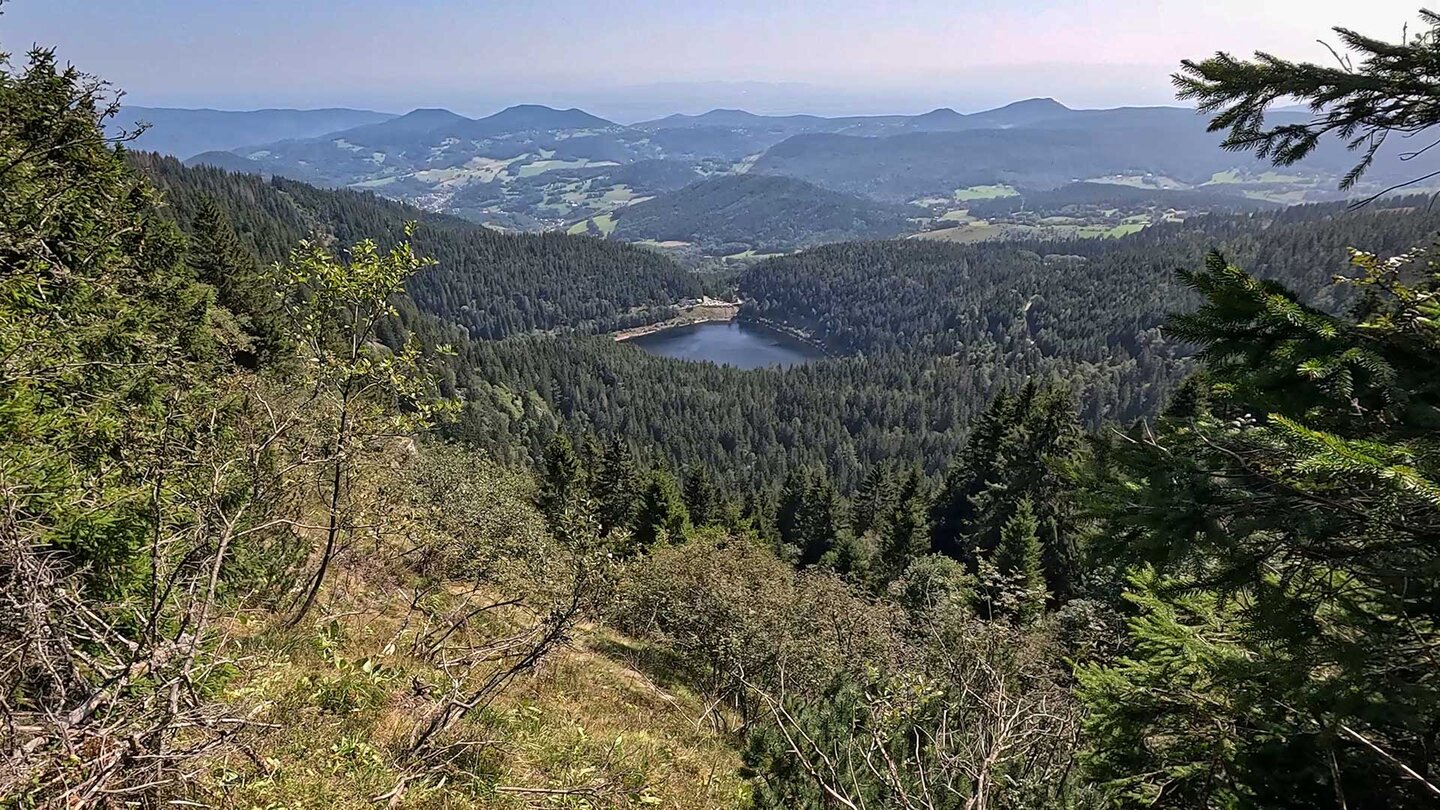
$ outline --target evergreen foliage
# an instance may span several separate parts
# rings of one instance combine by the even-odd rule
[[[600,532],[603,537],[617,531],[628,531],[634,523],[639,507],[642,492],[643,480],[628,442],[615,436],[605,445],[598,472],[594,478],[593,495],[596,501]]]
[[[693,467],[686,475],[683,486],[683,498],[693,526],[702,527],[716,522],[721,518],[722,506],[719,493],[703,467]]]
[[[204,199],[194,219],[188,258],[198,280],[215,288],[216,302],[224,311],[234,315],[239,334],[234,339],[237,362],[252,368],[263,362],[273,362],[283,357],[286,349],[280,303],[279,280],[260,268],[252,253],[241,244],[224,212],[212,200]]]
[[[927,512],[928,502],[926,498],[923,478],[918,471],[913,471],[905,477],[895,498],[895,505],[880,523],[877,534],[880,539],[877,563],[878,572],[883,582],[889,582],[908,570],[912,563],[930,551],[930,534]]]
[[[628,206],[619,212],[614,234],[617,238],[696,243],[707,249],[722,248],[740,253],[746,248],[761,252],[775,252],[839,241],[896,237],[908,226],[907,217],[919,216],[924,211],[886,204],[823,189],[793,178],[755,174],[738,174],[702,180],[679,190]]]
[[[1347,53],[1332,66],[1295,62],[1258,51],[1252,61],[1241,60],[1223,51],[1206,60],[1185,60],[1173,79],[1181,99],[1196,100],[1201,113],[1215,113],[1208,127],[1212,131],[1228,130],[1223,146],[1236,151],[1249,151],[1280,166],[1290,166],[1312,155],[1325,137],[1333,135],[1343,140],[1348,149],[1361,152],[1361,159],[1343,177],[1339,187],[1349,189],[1367,172],[1391,134],[1404,138],[1418,134],[1440,123],[1434,100],[1437,57],[1440,53],[1440,14],[1421,9],[1422,30],[1403,42],[1387,42],[1340,27],[1334,29]],[[1279,100],[1295,99],[1308,105],[1313,116],[1309,122],[1266,125],[1267,108]],[[1421,155],[1430,146],[1402,152],[1402,160]],[[1431,173],[1399,185],[1408,185],[1435,176]]]
[[[694,276],[654,251],[611,242],[553,234],[533,235],[503,234],[489,228],[354,191],[322,189],[283,178],[229,173],[209,166],[186,167],[172,158],[136,153],[129,157],[163,194],[175,218],[183,224],[193,221],[207,200],[227,216],[242,240],[263,263],[283,260],[292,245],[321,231],[345,247],[370,237],[385,247],[404,240],[407,223],[418,222],[411,240],[417,253],[434,258],[435,266],[411,278],[405,286],[417,307],[463,329],[469,337],[490,339],[538,331],[570,329],[588,333],[611,331],[667,318],[675,302],[700,295],[701,286]]]
[[[1001,592],[992,599],[992,604],[999,606],[999,612],[1022,624],[1032,623],[1042,615],[1047,601],[1037,518],[1028,498],[1023,498],[1015,505],[1015,511],[1003,526],[993,557],[994,566],[1001,578]]]
[[[691,521],[678,485],[673,476],[664,470],[654,470],[651,475],[642,497],[634,531],[634,547],[636,551],[647,551],[663,545],[683,543],[691,527]]]
[[[543,456],[536,499],[537,507],[554,528],[562,525],[566,512],[577,500],[588,497],[584,471],[569,439],[564,434],[556,433],[546,447]]]
[[[1083,456],[1084,447],[1069,393],[1057,389],[1043,390],[1032,384],[1015,393],[998,396],[976,424],[963,454],[946,476],[930,512],[932,549],[965,562],[972,573],[977,572],[981,557],[988,557],[1000,543],[1007,525],[1026,502],[1035,519],[1046,590],[1064,602],[1079,589],[1076,553],[1077,517],[1068,470]]]
[[[1187,279],[1206,295],[1206,304],[1175,327],[1203,345],[1206,395],[1190,407],[1114,442],[1090,488],[1110,541],[1098,555],[1146,563],[1129,592],[1141,612],[1130,626],[1130,649],[1114,666],[1088,666],[1080,676],[1092,713],[1092,773],[1112,786],[1119,804],[1310,806],[1368,801],[1392,807],[1423,807],[1435,800],[1433,732],[1440,705],[1433,678],[1440,503],[1435,441],[1440,393],[1434,301],[1440,277],[1422,254],[1385,261],[1357,252],[1358,286],[1367,293],[1355,320],[1325,315],[1275,285],[1257,281],[1217,257]],[[1165,696],[1145,697],[1158,678],[1180,688]],[[1140,745],[1137,740],[1182,740],[1174,745]]]
[[[88,585],[115,598],[149,586],[142,556],[157,515],[166,513],[176,492],[155,485],[157,471],[176,462],[176,436],[200,429],[205,399],[216,397],[214,385],[224,372],[222,333],[212,329],[212,295],[183,264],[184,240],[169,223],[153,215],[154,192],[131,174],[96,125],[107,113],[105,86],[71,68],[60,68],[52,51],[36,49],[23,69],[0,60],[0,263],[0,431],[0,474],[7,504],[6,537],[16,532],[42,548],[64,552],[72,570],[83,571]]]

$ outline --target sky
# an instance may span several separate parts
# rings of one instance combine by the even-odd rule
[[[398,112],[433,105],[476,116],[522,101],[580,107],[621,121],[732,105],[764,113],[868,114],[921,112],[941,105],[970,112],[1028,97],[1053,97],[1074,108],[1172,103],[1169,77],[1183,57],[1203,57],[1217,50],[1248,54],[1259,48],[1286,57],[1322,61],[1332,59],[1318,39],[1334,40],[1329,27],[1341,25],[1392,40],[1416,19],[1418,0],[956,0],[288,0],[8,0],[0,17],[0,49],[16,53],[36,44],[54,46],[62,59],[113,82],[133,105],[229,108],[349,106]]]

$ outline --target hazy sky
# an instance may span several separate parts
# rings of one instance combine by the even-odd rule
[[[357,106],[399,111],[418,106],[443,106],[472,115],[520,101],[578,105],[619,118],[741,104],[761,112],[915,112],[941,105],[968,111],[1030,96],[1052,96],[1074,107],[1165,103],[1171,98],[1167,77],[1180,58],[1204,56],[1218,49],[1248,53],[1260,47],[1282,55],[1319,60],[1330,58],[1317,41],[1338,24],[1387,38],[1398,37],[1420,0],[843,0],[190,0],[10,0],[0,21],[0,47],[16,53],[35,43],[57,46],[61,57],[116,83],[134,104],[236,108],[264,106]]]

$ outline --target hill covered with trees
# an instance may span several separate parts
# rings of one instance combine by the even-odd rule
[[[1440,223],[1423,198],[1411,198],[1352,213],[1341,204],[1301,206],[1265,214],[1234,216],[1216,215],[1157,225],[1123,239],[954,245],[915,240],[831,245],[753,265],[737,282],[754,315],[801,329],[837,352],[848,353],[899,350],[945,355],[996,345],[1015,351],[1092,360],[1118,349],[1135,357],[1145,334],[1194,300],[1173,271],[1199,262],[1205,253],[1215,249],[1334,308],[1343,303],[1329,281],[1347,270],[1347,247],[1388,254],[1425,241]]]
[[[1329,310],[1340,311],[1351,299],[1329,279],[1347,271],[1346,248],[1356,246],[1384,254],[1421,242],[1440,224],[1440,216],[1412,199],[1351,213],[1341,205],[1299,207],[1255,215],[1203,217],[1156,226],[1120,240],[951,245],[914,241],[838,244],[760,262],[736,279],[745,314],[803,331],[826,346],[834,357],[802,368],[757,372],[669,361],[591,333],[665,318],[669,304],[700,292],[694,277],[649,251],[585,237],[505,235],[366,195],[138,158],[166,193],[178,221],[187,229],[203,197],[213,197],[266,264],[284,257],[284,245],[318,226],[343,245],[367,232],[398,240],[408,217],[422,217],[414,242],[440,261],[407,281],[412,300],[399,302],[400,318],[381,327],[385,342],[398,347],[411,334],[428,346],[453,346],[457,356],[442,361],[444,390],[468,401],[445,429],[514,462],[537,457],[554,431],[632,437],[646,459],[681,467],[697,464],[732,487],[768,485],[807,465],[826,465],[842,491],[852,491],[874,463],[915,464],[935,476],[963,446],[969,422],[992,396],[1034,378],[1064,385],[1078,395],[1082,424],[1123,423],[1158,412],[1186,374],[1191,347],[1165,338],[1162,324],[1196,300],[1174,274],[1218,248],[1263,275],[1292,285]],[[536,335],[550,330],[573,334],[564,340]]]
[[[760,253],[790,250],[829,242],[895,237],[907,229],[909,219],[924,212],[829,191],[789,178],[747,174],[711,178],[649,200],[630,205],[617,214],[613,236],[628,240],[680,241],[697,244],[710,251],[725,254],[752,250]]]
[[[288,247],[318,229],[347,245],[366,235],[389,244],[402,238],[407,221],[420,222],[413,236],[416,247],[437,262],[407,282],[407,290],[418,306],[482,339],[559,328],[604,332],[666,318],[676,301],[700,295],[700,285],[691,274],[657,253],[619,244],[548,234],[539,235],[505,234],[452,217],[432,214],[367,193],[321,189],[286,179],[227,173],[210,167],[185,167],[173,159],[136,155],[134,160],[165,194],[167,203],[179,221],[189,222],[205,198],[223,207],[241,237],[265,262],[281,259]]]

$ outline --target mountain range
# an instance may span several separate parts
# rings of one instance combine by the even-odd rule
[[[440,109],[419,109],[397,116],[359,111],[313,111],[309,118],[289,120],[283,138],[204,150],[187,161],[330,186],[361,189],[505,229],[536,231],[582,226],[608,234],[620,210],[716,176],[755,174],[785,176],[809,183],[814,207],[827,208],[823,192],[837,192],[881,204],[920,203],[942,217],[972,188],[993,185],[1038,192],[1082,181],[1133,183],[1159,188],[1203,188],[1221,195],[1256,197],[1292,202],[1325,197],[1356,157],[1339,146],[1322,147],[1306,161],[1304,173],[1280,174],[1248,154],[1225,151],[1194,110],[1168,107],[1073,110],[1051,98],[1034,98],[967,115],[945,107],[922,114],[832,117],[809,115],[768,116],[737,109],[718,109],[699,115],[676,115],[625,125],[579,110],[520,104],[479,119]],[[174,113],[138,145],[167,152],[161,144],[194,144],[213,137],[215,111],[195,111],[193,123]],[[648,235],[694,229],[696,197],[650,208],[686,212],[680,222],[642,229]],[[1377,183],[1416,175],[1415,166],[1402,166],[1393,153],[1382,155],[1368,178]],[[249,136],[277,111],[221,114],[257,117],[255,125],[235,125],[230,141]],[[318,132],[328,115],[359,119],[354,125]],[[699,243],[731,242],[722,227],[696,236]],[[1271,116],[1276,123],[1304,120],[1306,113],[1284,110]],[[635,236],[639,216],[614,234]],[[715,223],[734,218],[717,210]]]
[[[291,139],[316,137],[328,133],[381,122],[396,117],[391,113],[342,108],[298,110],[292,109],[269,109],[242,111],[126,106],[107,124],[108,135],[119,136],[144,130],[127,144],[133,149],[159,152],[182,158],[214,150],[228,150],[255,144]]]

